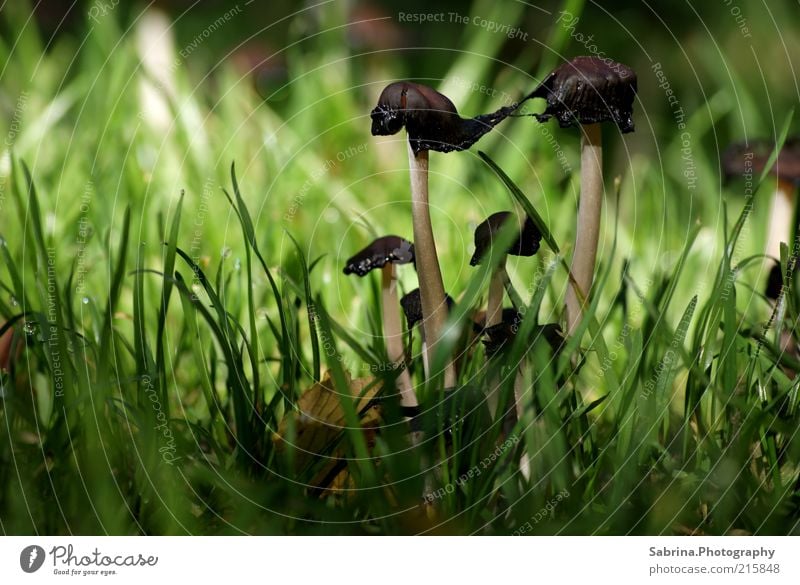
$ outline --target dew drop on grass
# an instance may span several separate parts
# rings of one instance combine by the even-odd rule
[[[32,321],[26,321],[23,327],[24,333],[28,336],[32,336],[36,334],[37,328],[36,323]]]
[[[16,297],[12,295],[10,298],[10,304],[15,307],[19,305],[18,301]]]
[[[231,256],[232,250],[230,247],[224,246],[221,251],[221,255],[223,259],[226,259]]]
[[[82,296],[81,302],[85,305],[89,303],[89,298],[85,296],[83,298]]]
[[[241,260],[238,258],[237,258],[234,263],[234,268],[237,272],[241,270]]]

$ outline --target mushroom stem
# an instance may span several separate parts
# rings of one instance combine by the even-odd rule
[[[447,316],[447,307],[441,271],[438,261],[430,216],[428,196],[428,150],[423,150],[415,155],[409,141],[408,148],[412,202],[412,219],[423,320],[424,337],[427,345],[426,350],[428,363],[432,364],[433,352],[442,335]],[[444,388],[454,387],[456,382],[455,371],[452,360],[447,359],[444,374]]]
[[[794,214],[793,205],[793,185],[785,180],[778,180],[770,213],[769,225],[767,233],[767,243],[765,253],[780,262],[780,256],[781,243],[789,243],[791,239],[791,233]]]
[[[518,368],[514,382],[514,392],[517,421],[522,421],[524,410],[524,402],[523,400],[525,393],[524,381],[522,373]],[[526,450],[521,456],[519,464],[520,471],[523,477],[526,481],[530,480],[530,457]]]
[[[485,322],[485,329],[502,323],[503,312],[502,307],[503,303],[504,285],[504,272],[505,258],[504,257],[499,267],[493,272],[490,283]],[[492,416],[496,416],[498,409],[500,382],[500,378],[497,374],[491,382],[491,389],[487,398],[487,405]]]
[[[391,262],[385,264],[382,269],[382,314],[385,340],[388,358],[392,365],[401,369],[396,384],[400,394],[400,406],[417,406],[418,403],[404,359],[404,352],[400,319],[398,309],[399,302],[397,295],[397,274],[395,265]]]
[[[524,412],[524,401],[523,401],[525,393],[524,381],[522,373],[520,369],[517,369],[513,386],[514,390],[515,404],[517,420],[521,420]]]
[[[571,269],[576,284],[569,283],[566,301],[568,333],[573,334],[580,322],[584,304],[588,299],[592,284],[598,244],[603,195],[601,128],[599,124],[582,125],[584,132],[581,143],[581,188],[576,231],[576,240]],[[575,288],[575,284],[579,289],[579,295]]]
[[[505,288],[505,273],[504,269],[505,259],[504,257],[499,267],[493,272],[490,283],[488,298],[486,318],[486,328],[491,327],[502,323],[503,299]]]

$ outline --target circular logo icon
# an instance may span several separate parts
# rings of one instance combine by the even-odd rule
[[[43,548],[37,545],[30,545],[23,549],[20,555],[20,565],[22,570],[27,573],[33,573],[40,569],[45,560],[45,552]]]

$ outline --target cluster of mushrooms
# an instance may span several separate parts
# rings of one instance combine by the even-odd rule
[[[532,92],[516,103],[491,113],[467,119],[461,117],[453,103],[444,95],[427,86],[407,81],[391,83],[383,90],[371,115],[372,135],[394,135],[404,127],[407,133],[412,209],[413,243],[395,235],[380,237],[347,261],[343,273],[364,276],[374,269],[382,271],[383,331],[389,360],[400,371],[396,381],[402,407],[415,408],[419,403],[406,367],[397,295],[397,265],[413,263],[418,275],[419,287],[399,301],[405,313],[409,332],[417,323],[421,323],[423,345],[422,356],[426,379],[441,374],[445,390],[456,387],[456,370],[452,359],[447,361],[443,372],[430,372],[433,352],[442,338],[452,300],[446,295],[430,216],[428,183],[429,151],[448,152],[467,150],[507,117],[523,117],[518,111],[523,102],[535,98],[546,99],[546,110],[533,116],[542,124],[554,117],[562,128],[578,126],[582,131],[581,154],[581,189],[576,240],[566,301],[566,330],[570,335],[576,331],[591,290],[598,242],[603,193],[601,123],[612,122],[622,134],[633,131],[632,111],[637,88],[636,74],[625,65],[594,57],[578,57],[558,67]],[[491,331],[508,331],[508,325],[519,319],[515,309],[504,309],[503,304],[508,276],[505,269],[505,255],[532,256],[539,250],[542,235],[531,218],[511,211],[499,211],[489,216],[475,231],[475,252],[471,260],[473,267],[487,258],[500,231],[509,222],[516,222],[518,236],[503,253],[501,264],[493,272],[489,287],[487,307],[479,331],[488,333],[487,354],[491,354]],[[515,409],[518,417],[523,411],[523,389],[518,375],[515,384]],[[490,409],[494,408],[492,401],[495,387],[487,389]]]
[[[391,83],[382,92],[371,114],[372,135],[393,135],[405,128],[407,134],[412,208],[413,242],[394,235],[379,238],[348,260],[343,273],[365,276],[374,269],[381,269],[383,330],[389,362],[399,371],[396,382],[401,406],[414,413],[419,401],[406,366],[406,354],[399,314],[402,306],[409,336],[414,327],[421,323],[423,368],[426,380],[441,374],[445,390],[456,388],[456,369],[453,359],[447,360],[443,372],[431,372],[433,351],[444,336],[448,313],[454,302],[445,292],[429,209],[428,171],[430,150],[444,153],[466,150],[506,118],[526,116],[518,111],[523,102],[537,97],[547,101],[544,112],[532,115],[540,124],[554,118],[562,128],[577,127],[581,130],[580,194],[575,239],[565,301],[565,334],[575,335],[591,294],[597,253],[604,188],[602,165],[602,123],[611,122],[622,135],[634,130],[632,115],[638,77],[628,66],[597,57],[581,56],[559,66],[533,91],[518,102],[492,113],[464,119],[446,96],[424,85],[407,81]],[[480,224],[474,233],[475,251],[470,263],[474,266],[487,259],[500,231],[510,222],[516,223],[517,235],[490,278],[486,311],[475,327],[478,334],[486,334],[487,357],[491,358],[498,343],[510,337],[510,325],[520,322],[516,308],[504,308],[504,293],[509,290],[505,262],[505,255],[532,256],[538,251],[543,237],[532,218],[512,211],[497,211]],[[800,178],[800,140],[789,140],[783,148],[772,171],[777,180],[765,258],[774,263],[767,285],[766,296],[776,299],[783,282],[780,266],[780,244],[791,241],[794,218],[792,194]],[[755,174],[763,170],[775,145],[765,141],[733,146],[723,157],[723,171],[729,178],[749,170]],[[398,300],[397,287],[397,266],[412,263],[418,273],[419,287]],[[514,383],[515,415],[520,418],[525,408],[525,392],[519,372]],[[563,338],[559,324],[550,324],[539,330],[554,347]],[[488,409],[495,415],[498,382],[493,380],[486,389]]]

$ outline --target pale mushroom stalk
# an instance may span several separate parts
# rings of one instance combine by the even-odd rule
[[[501,262],[500,267],[493,272],[490,282],[487,306],[486,324],[487,328],[496,325],[502,322],[502,314],[506,275],[504,270],[505,256]]]
[[[561,65],[548,75],[529,97],[545,98],[547,106],[543,113],[533,115],[541,123],[555,118],[562,128],[578,127],[582,130],[581,153],[581,190],[571,272],[574,282],[568,284],[566,299],[566,313],[568,334],[574,335],[590,297],[598,244],[603,195],[601,123],[608,122],[614,123],[622,134],[634,131],[633,104],[637,90],[637,78],[635,72],[623,64],[595,56],[579,56]]]
[[[795,213],[795,191],[800,179],[800,137],[791,137],[786,139],[772,166],[768,170],[767,165],[775,148],[774,141],[767,139],[756,139],[731,144],[726,150],[721,159],[721,167],[726,180],[742,178],[752,183],[753,178],[766,170],[776,181],[773,197],[770,203],[768,228],[764,252],[765,256],[764,267],[767,274],[764,293],[769,301],[776,301],[780,298],[784,277],[780,263],[781,244],[786,243],[792,250]]]
[[[405,127],[408,137],[408,151],[412,197],[412,216],[414,236],[419,248],[417,267],[420,281],[421,300],[428,364],[432,366],[431,356],[440,348],[447,315],[442,277],[436,253],[428,201],[428,151],[433,150],[443,153],[466,150],[499,123],[518,109],[519,103],[503,107],[492,113],[465,119],[460,116],[455,106],[446,96],[427,86],[409,81],[399,81],[390,84],[383,89],[376,105],[370,113],[372,135],[393,135]],[[443,372],[444,388],[453,388],[456,382],[455,369],[452,358],[447,357]],[[439,373],[428,371],[428,377]]]
[[[598,245],[603,198],[602,150],[600,124],[584,125],[581,143],[581,185],[577,224],[576,239],[571,268],[575,283],[569,282],[566,300],[568,333],[573,334],[579,325],[592,285]]]
[[[400,394],[400,406],[409,407],[418,406],[418,401],[405,363],[400,320],[398,311],[397,280],[397,269],[393,263],[386,263],[382,269],[382,314],[384,330],[384,337],[389,361],[400,370],[396,383]]]
[[[792,226],[794,215],[793,195],[794,187],[790,182],[778,178],[771,209],[767,237],[767,243],[765,253],[779,262],[781,258],[781,243],[789,243],[791,239]]]
[[[447,307],[441,270],[438,261],[430,214],[428,194],[428,150],[422,150],[415,154],[409,141],[408,148],[412,202],[412,215],[413,231],[416,248],[416,258],[423,315],[423,327],[426,344],[425,350],[427,363],[431,364],[434,351],[442,337],[447,317]],[[448,358],[444,371],[444,388],[454,387],[456,382],[455,369],[452,360]]]
[[[487,302],[486,325],[487,328],[501,324],[503,320],[503,301],[505,289],[505,280],[507,276],[505,272],[505,268],[506,256],[504,255],[498,268],[494,270],[491,277]],[[496,416],[498,408],[500,384],[499,374],[491,383],[491,389],[487,398],[487,405],[492,416]]]

